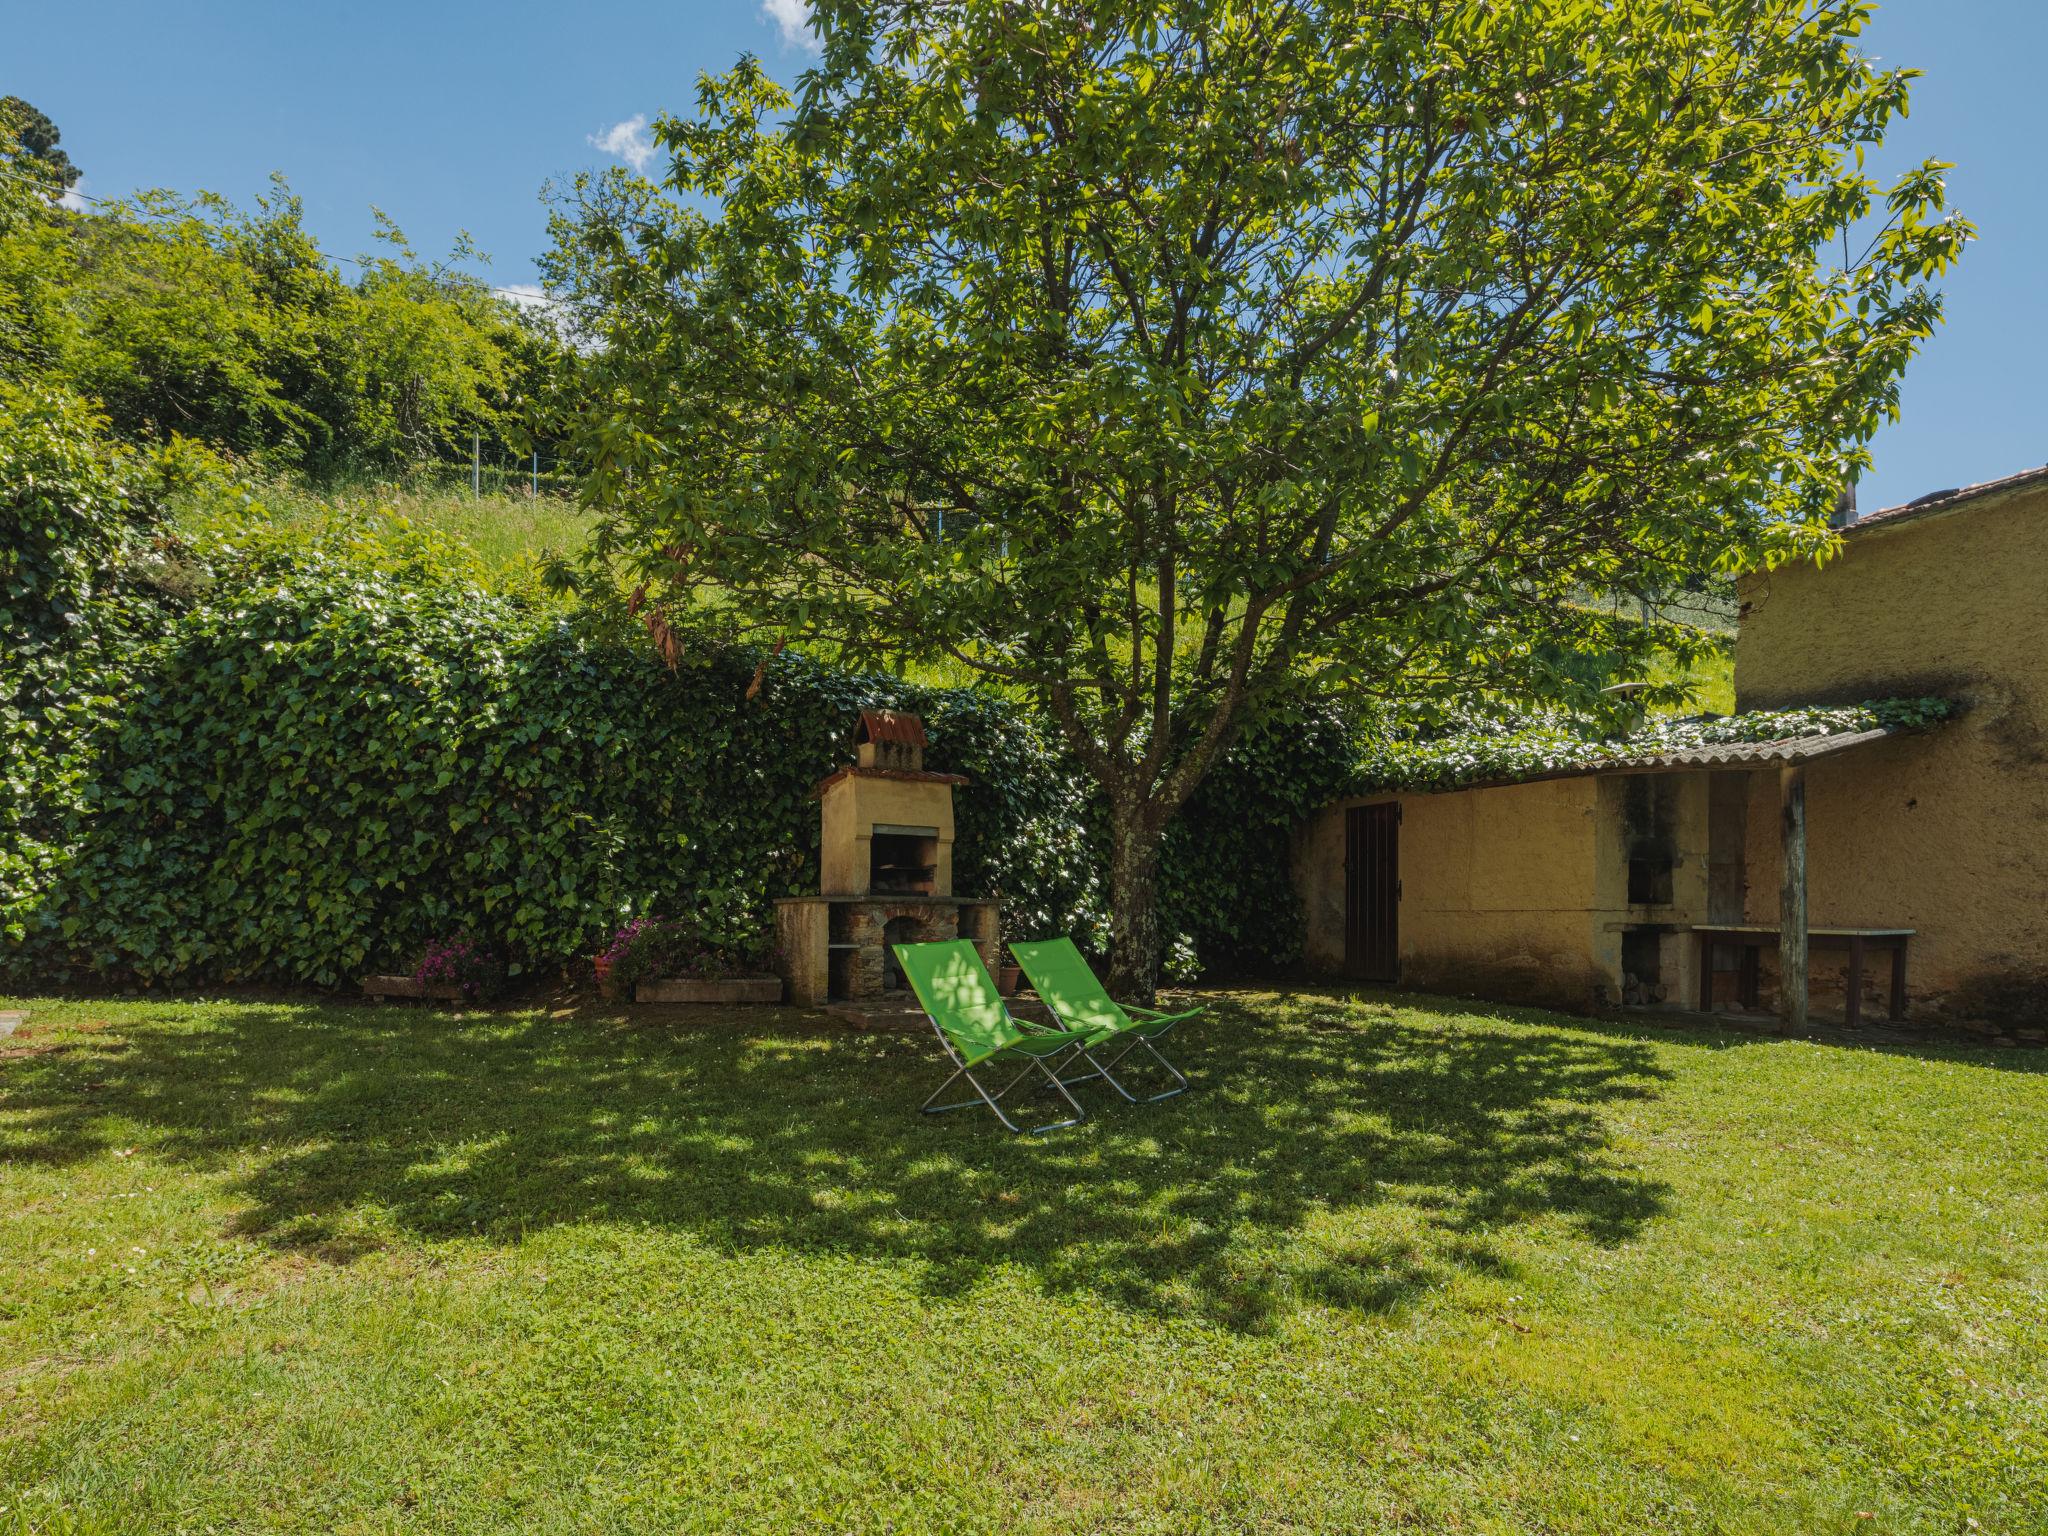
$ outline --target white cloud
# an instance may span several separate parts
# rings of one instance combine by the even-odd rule
[[[558,302],[549,297],[543,288],[534,284],[515,283],[497,286],[497,292],[524,309],[552,309]]]
[[[592,350],[583,341],[576,327],[574,310],[567,300],[551,296],[539,285],[527,283],[495,285],[496,292],[549,327],[561,341],[581,351]]]
[[[73,212],[85,212],[89,205],[82,194],[82,190],[86,184],[82,177],[79,182],[64,191],[58,198],[58,205]]]
[[[656,152],[656,147],[646,132],[648,120],[645,114],[636,114],[597,134],[588,135],[588,142],[599,150],[626,161],[636,173],[643,173]]]
[[[783,46],[817,51],[819,41],[809,27],[810,15],[807,0],[763,0],[761,11],[763,18],[773,22],[778,28]]]

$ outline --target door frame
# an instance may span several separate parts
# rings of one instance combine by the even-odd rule
[[[1400,973],[1399,916],[1402,888],[1399,866],[1399,834],[1403,816],[1401,802],[1397,799],[1361,803],[1345,807],[1344,902],[1344,975],[1353,980],[1398,985]]]

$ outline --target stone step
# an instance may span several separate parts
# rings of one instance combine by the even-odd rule
[[[879,999],[872,1002],[841,1002],[828,1005],[825,1010],[828,1016],[854,1029],[867,1032],[913,1033],[929,1029],[922,1011],[914,1006],[905,1006],[890,999]]]

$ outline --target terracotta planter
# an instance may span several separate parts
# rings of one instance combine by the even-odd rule
[[[779,1004],[782,1000],[783,983],[778,977],[745,977],[714,980],[671,979],[646,981],[638,984],[634,1000],[641,1003],[681,1003],[731,1005],[746,1004]]]
[[[1000,966],[998,980],[1000,992],[1005,996],[1013,996],[1018,992],[1021,982],[1021,968],[1013,963]]]

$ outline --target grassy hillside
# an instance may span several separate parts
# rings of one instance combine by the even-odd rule
[[[416,535],[445,543],[486,587],[503,592],[529,584],[542,559],[551,554],[571,555],[584,543],[591,517],[570,498],[545,492],[535,497],[522,489],[489,490],[473,497],[466,486],[400,481],[365,481],[318,488],[282,477],[256,486],[249,502],[225,509],[214,496],[193,496],[180,507],[180,523],[187,534],[218,535],[257,526],[289,542],[311,542],[349,527],[373,542],[401,545]]]
[[[182,520],[188,533],[217,532],[252,518],[288,539],[301,535],[308,543],[350,524],[371,541],[401,545],[418,534],[446,543],[492,590],[505,591],[529,585],[540,562],[549,554],[574,555],[588,534],[593,518],[569,496],[544,490],[538,496],[511,482],[473,497],[465,482],[444,477],[360,481],[316,488],[284,477],[261,484],[253,506],[223,513],[216,501],[195,497],[184,506]],[[1695,697],[1680,713],[1733,711],[1733,646],[1689,670]],[[937,661],[915,665],[906,670],[913,681],[934,686],[964,686],[986,681],[960,663]],[[1722,616],[1716,609],[1668,614],[1719,629]],[[1680,670],[1668,662],[1654,673],[1652,681],[1670,682]],[[1191,625],[1183,649],[1192,650],[1199,637]]]

